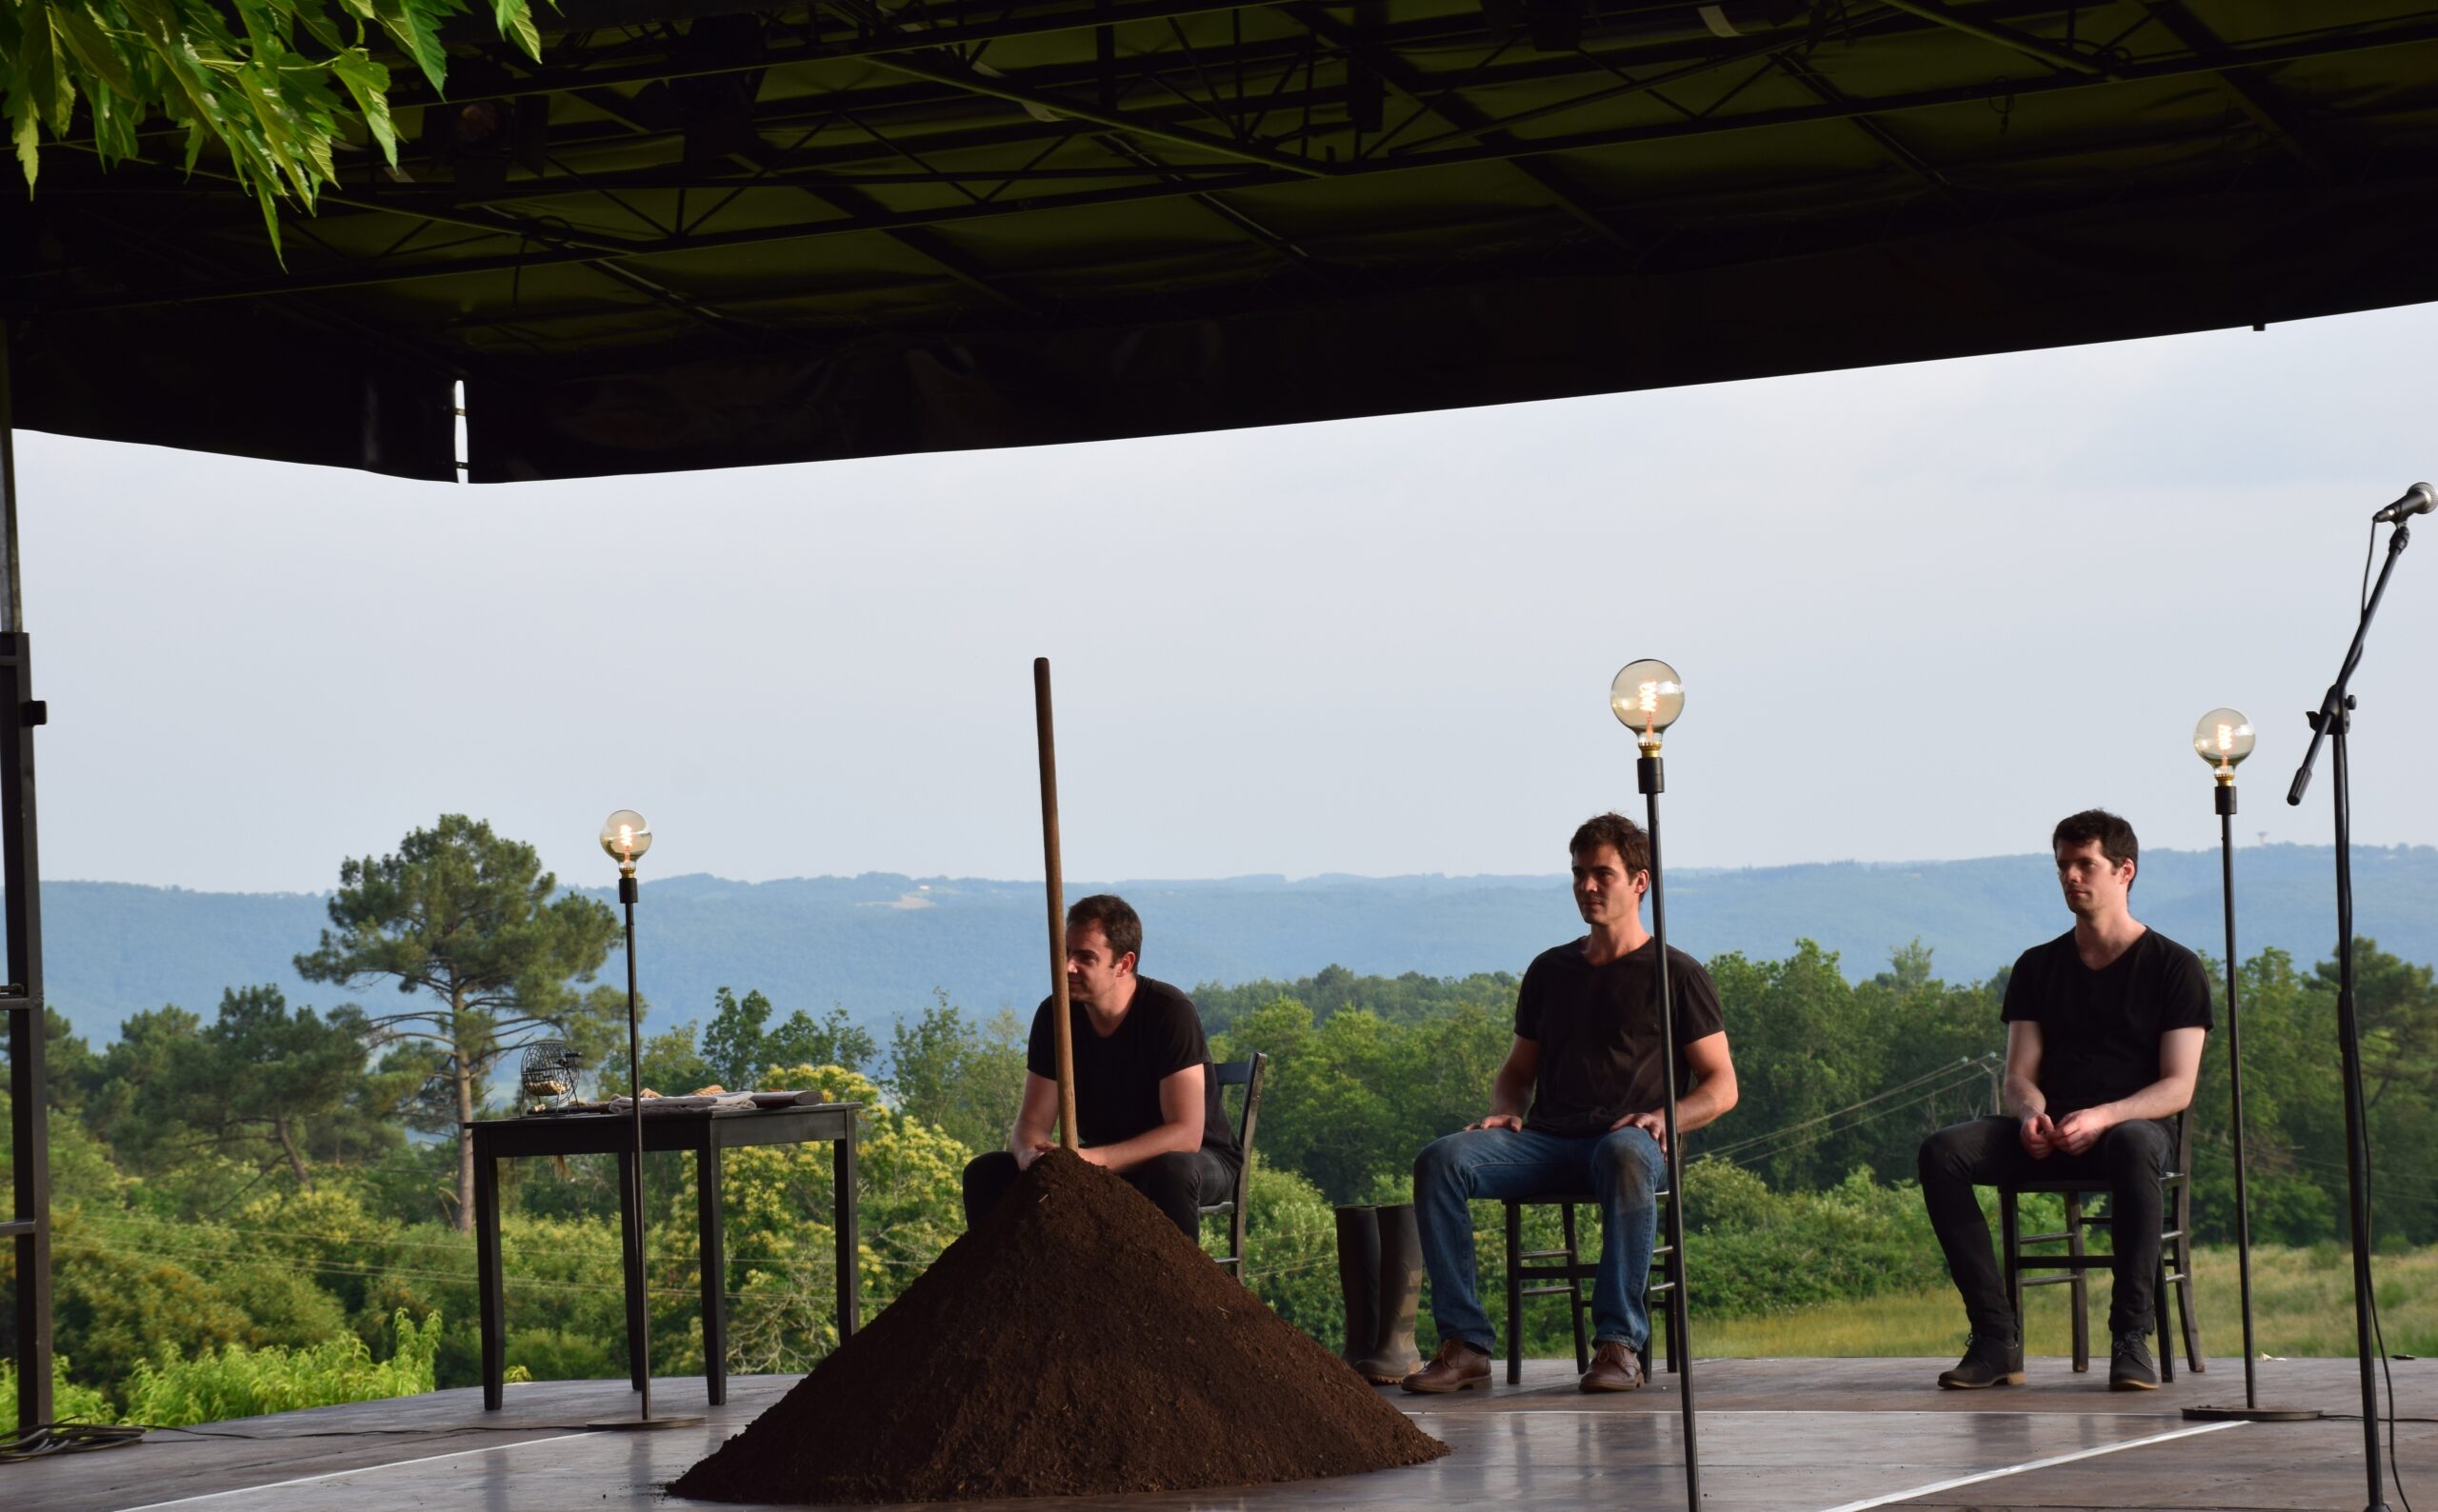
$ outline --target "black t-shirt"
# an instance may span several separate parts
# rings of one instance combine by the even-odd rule
[[[2036,1022],[2042,1028],[2042,1053],[2035,1080],[2051,1118],[2124,1098],[2160,1080],[2160,1042],[2169,1029],[2213,1026],[2208,977],[2195,953],[2149,928],[2107,966],[2095,972],[2082,963],[2071,931],[2021,954],[2008,985],[2002,1013],[2004,1022]]]
[[[1157,1084],[1168,1076],[1197,1064],[1205,1067],[1206,1111],[1202,1149],[1234,1159],[1236,1139],[1229,1122],[1198,1014],[1189,997],[1175,986],[1139,976],[1128,1009],[1114,1032],[1105,1038],[1094,1030],[1088,1008],[1069,1003],[1078,1126],[1081,1142],[1088,1146],[1111,1145],[1146,1132],[1163,1123]],[[1037,1010],[1029,1041],[1028,1066],[1032,1073],[1054,1082],[1057,1074],[1053,1000],[1045,1000]]]
[[[1541,1046],[1533,1101],[1525,1126],[1567,1138],[1602,1134],[1625,1114],[1659,1110],[1666,1102],[1655,937],[1621,959],[1599,966],[1587,961],[1582,939],[1544,951],[1529,964],[1519,989],[1514,1034]],[[1700,963],[1671,947],[1668,959],[1677,1053],[1677,1084],[1680,1095],[1692,1085],[1687,1044],[1724,1030],[1717,990]]]

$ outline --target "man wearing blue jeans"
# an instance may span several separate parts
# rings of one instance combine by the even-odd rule
[[[1443,1393],[1487,1385],[1494,1333],[1477,1295],[1470,1201],[1589,1191],[1603,1209],[1603,1243],[1592,1302],[1598,1351],[1579,1384],[1585,1392],[1632,1390],[1644,1383],[1637,1354],[1649,1337],[1645,1287],[1657,1227],[1655,1194],[1664,1184],[1664,1070],[1657,945],[1641,922],[1640,905],[1649,882],[1648,839],[1633,822],[1609,812],[1583,824],[1570,842],[1574,899],[1589,933],[1535,957],[1519,988],[1513,1045],[1495,1079],[1487,1117],[1427,1146],[1414,1164],[1414,1197],[1440,1343],[1436,1358],[1401,1383],[1409,1393]],[[1698,1129],[1732,1108],[1738,1094],[1716,990],[1705,969],[1689,955],[1671,949],[1668,961],[1678,1062],[1679,1130]]]

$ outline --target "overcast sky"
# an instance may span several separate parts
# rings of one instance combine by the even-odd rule
[[[1558,871],[1570,826],[1598,807],[1635,805],[1631,744],[1605,706],[1611,673],[1643,655],[1674,663],[1689,698],[1669,748],[1668,859],[1682,866],[1964,857],[2037,850],[2063,811],[2114,806],[2157,847],[2214,844],[2208,778],[2186,742],[2204,709],[2231,703],[2263,726],[2238,830],[2296,843],[2328,839],[2325,778],[2300,810],[2282,795],[2350,629],[2369,513],[2438,465],[2426,356],[2438,346],[2438,306],[2272,328],[1576,401],[1180,438],[603,481],[468,488],[27,434],[19,449],[28,622],[52,719],[39,747],[45,875],[250,891],[327,888],[343,855],[383,851],[445,810],[488,817],[574,882],[612,875],[590,837],[609,809],[640,807],[659,835],[646,873],[1041,875],[1029,660],[1053,658],[1070,878]],[[2368,844],[2438,842],[2438,560],[2407,553],[2357,681],[2356,836]]]

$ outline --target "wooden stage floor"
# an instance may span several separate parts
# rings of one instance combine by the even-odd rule
[[[2223,1425],[2184,1422],[2183,1404],[2241,1403],[2241,1363],[2225,1359],[2155,1393],[2109,1393],[2101,1369],[2078,1378],[2064,1360],[2033,1360],[2028,1386],[1949,1394],[1929,1385],[1946,1360],[1737,1360],[1697,1365],[1705,1506],[1726,1512],[1864,1512],[1868,1509],[2219,1509],[2363,1508],[2362,1433],[2358,1420]],[[484,1415],[476,1389],[293,1413],[155,1434],[134,1447],[0,1467],[0,1506],[55,1512],[277,1512],[443,1509],[493,1512],[709,1508],[669,1499],[660,1487],[779,1396],[794,1378],[732,1378],[729,1403],[694,1427],[642,1434],[585,1433],[589,1419],[632,1412],[633,1395],[622,1382],[510,1385],[503,1412]],[[1570,1362],[1530,1362],[1523,1386],[1441,1399],[1390,1398],[1456,1451],[1435,1464],[1332,1480],[1208,1492],[996,1503],[1001,1507],[1284,1512],[1347,1507],[1403,1512],[1491,1503],[1536,1509],[1683,1507],[1678,1399],[1671,1377],[1630,1396],[1591,1399],[1573,1391]],[[2438,1363],[2397,1361],[2398,1436],[2408,1495],[2426,1512],[2438,1506]],[[2349,1412],[2358,1404],[2351,1361],[2279,1361],[2260,1364],[2262,1403]],[[655,1405],[669,1412],[704,1413],[699,1381],[656,1383]]]

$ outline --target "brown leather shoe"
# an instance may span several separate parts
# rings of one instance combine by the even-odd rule
[[[1454,1338],[1443,1340],[1434,1358],[1420,1369],[1405,1377],[1400,1383],[1406,1392],[1419,1394],[1442,1394],[1488,1386],[1490,1377],[1489,1357]]]
[[[1579,1379],[1579,1389],[1586,1393],[1633,1391],[1646,1383],[1639,1359],[1631,1348],[1620,1342],[1608,1342],[1598,1344],[1590,1368]]]

